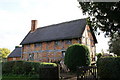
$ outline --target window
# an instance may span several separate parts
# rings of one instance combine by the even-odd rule
[[[34,53],[30,54],[29,55],[29,60],[34,60]]]
[[[30,44],[26,45],[26,46],[24,50],[27,52],[30,50]]]
[[[81,39],[78,39],[78,43],[81,43]]]
[[[64,59],[65,55],[65,51],[62,51],[62,56]]]
[[[57,46],[60,45],[60,41],[55,41],[55,45]]]
[[[35,47],[41,47],[43,45],[41,43],[37,43],[36,42]]]
[[[49,49],[51,42],[47,42],[46,50],[47,49]]]
[[[31,48],[30,47],[29,43],[28,45],[26,45],[27,48]]]
[[[67,40],[66,39],[65,44],[72,44],[71,40]]]
[[[16,60],[16,58],[13,58],[13,60]]]
[[[89,30],[87,30],[87,32],[92,32]]]
[[[85,42],[87,46],[87,38],[85,38]]]

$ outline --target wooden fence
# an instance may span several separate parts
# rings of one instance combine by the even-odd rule
[[[98,80],[97,75],[97,67],[95,66],[85,66],[81,67],[78,67],[77,70],[77,80]]]

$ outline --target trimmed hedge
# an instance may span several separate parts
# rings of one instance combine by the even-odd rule
[[[65,54],[65,59],[64,60],[65,64],[72,72],[76,71],[76,67],[79,66],[86,66],[90,65],[90,54],[88,49],[87,46],[80,44],[74,44],[70,46],[69,46]]]
[[[46,67],[49,68],[53,68],[57,67],[57,64],[53,63],[38,62],[34,62],[22,61],[10,61],[8,62],[3,62],[2,65],[2,72],[3,76],[15,75],[22,76],[22,75],[25,76],[30,76],[31,77],[32,76],[36,78],[39,78],[41,74],[47,73],[45,69],[43,70],[45,71],[41,71],[45,73],[42,73],[40,72],[42,68],[46,68]],[[47,68],[48,71],[49,73],[49,71]]]
[[[109,80],[116,80],[114,79],[119,80],[120,80],[120,57],[103,57],[105,58],[100,58],[97,63],[98,71],[98,75],[100,78],[100,80],[106,80],[104,79]]]
[[[12,75],[4,75],[2,76],[2,80],[42,80],[38,78],[36,77],[38,76],[32,75],[33,76],[29,76],[23,75],[25,76],[21,75],[16,75],[10,74]]]

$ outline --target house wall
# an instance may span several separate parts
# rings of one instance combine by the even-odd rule
[[[96,51],[95,53],[96,48],[95,45],[94,40],[90,31],[89,25],[88,27],[87,25],[84,31],[81,40],[80,38],[68,40],[62,40],[54,41],[44,42],[31,44],[23,45],[23,47],[22,51],[23,51],[22,55],[22,59],[25,60],[39,61],[44,62],[52,62],[62,60],[64,56],[64,50],[65,52],[68,47],[69,46],[73,44],[80,43],[84,44],[84,45],[88,46],[90,53],[91,60],[94,61],[95,57],[95,55]]]
[[[72,44],[79,43],[81,42],[79,38],[78,39],[64,40],[53,41],[45,42],[37,43],[33,44],[23,45],[23,50],[22,59],[25,60],[42,61],[40,62],[51,62],[58,61],[63,59],[64,55],[62,52],[64,52],[68,47],[69,46]]]
[[[13,57],[15,58],[10,57],[6,59],[8,60],[6,61],[12,61],[17,60],[21,60],[21,58],[19,57]]]
[[[94,40],[92,35],[90,31],[90,27],[87,25],[82,36],[82,44],[86,45],[87,46],[88,46],[90,53],[91,61],[94,61],[95,59],[96,48]]]

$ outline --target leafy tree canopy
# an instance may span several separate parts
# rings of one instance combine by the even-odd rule
[[[84,14],[88,14],[90,17],[89,21],[89,25],[93,27],[94,31],[97,31],[97,27],[98,28],[104,32],[109,36],[112,37],[114,33],[116,33],[120,35],[120,16],[119,18],[120,14],[120,2],[81,2],[83,1],[79,2],[80,6],[80,7],[82,10]]]
[[[119,36],[116,34],[113,35],[115,36],[111,38],[109,42],[109,51],[116,54],[116,55],[120,56],[120,36]]]
[[[7,56],[10,52],[10,50],[6,48],[0,48],[0,56],[2,56],[2,58],[6,58]]]

